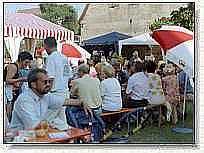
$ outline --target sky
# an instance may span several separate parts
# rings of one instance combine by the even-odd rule
[[[4,7],[6,12],[13,12],[13,13],[17,11],[18,10],[22,9],[37,8],[39,3],[4,3]],[[78,16],[80,16],[83,10],[84,4],[77,4],[69,3],[75,8],[78,13]]]

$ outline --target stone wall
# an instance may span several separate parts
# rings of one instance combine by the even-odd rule
[[[186,6],[188,4],[184,3],[134,3],[130,4],[126,3],[114,3],[112,4],[89,4],[88,8],[86,12],[80,21],[81,27],[81,32],[82,40],[84,40],[95,37],[102,34],[107,33],[114,31],[117,31],[126,34],[134,36],[139,35],[145,32],[148,32],[148,25],[156,19],[163,16],[168,17],[169,16],[171,11],[177,9],[182,6]]]

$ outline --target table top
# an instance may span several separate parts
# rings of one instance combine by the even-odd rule
[[[49,128],[48,131],[48,133],[63,132],[67,132],[68,136],[63,138],[50,138],[49,136],[41,137],[43,138],[39,137],[29,138],[25,139],[25,142],[29,142],[33,143],[34,142],[39,143],[37,142],[42,143],[53,143],[68,142],[71,140],[74,140],[78,138],[82,138],[83,137],[91,134],[90,131],[86,130],[84,130],[77,128],[73,128],[63,131],[57,129]]]

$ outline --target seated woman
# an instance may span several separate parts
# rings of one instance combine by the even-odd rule
[[[148,105],[149,93],[148,83],[148,79],[146,75],[144,74],[143,69],[143,64],[140,62],[135,62],[134,64],[135,68],[135,72],[129,77],[128,82],[127,88],[126,90],[126,94],[128,94],[130,98],[129,99],[126,107],[130,107],[134,108],[139,107],[144,107]]]
[[[102,75],[104,79],[101,83],[101,87],[102,105],[102,110],[105,111],[117,111],[121,109],[122,107],[121,87],[119,82],[115,77],[114,79],[115,72],[114,68],[110,65],[105,65],[102,69]]]
[[[146,74],[149,80],[149,84],[148,85],[150,92],[150,96],[149,103],[152,104],[164,104],[165,102],[165,98],[162,86],[161,79],[159,75],[155,73],[156,68],[156,64],[152,61],[148,61],[147,60],[146,65],[147,74]]]

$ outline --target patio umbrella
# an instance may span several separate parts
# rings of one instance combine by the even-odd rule
[[[59,51],[67,57],[73,61],[77,61],[77,63],[79,59],[89,59],[91,58],[91,54],[81,47],[75,43],[74,43],[70,41],[69,42],[61,41],[63,42],[59,42],[57,47],[58,51]],[[35,52],[35,56],[40,56],[44,55],[45,51],[46,52],[44,47],[41,48]]]
[[[163,27],[154,31],[153,32],[152,37],[158,42],[163,50],[165,55],[168,60],[174,63],[184,70],[189,76],[189,77],[193,78],[194,70],[194,45],[193,32],[192,32],[189,30],[182,27],[176,26],[161,26]]]
[[[194,45],[193,32],[190,31],[182,27],[176,26],[162,26],[161,28],[154,31],[153,32],[152,36],[160,45],[163,50],[167,60],[171,61],[177,65],[186,72],[189,77],[192,78],[194,77]],[[184,128],[175,128],[174,127],[173,131],[181,133],[192,133],[192,129]],[[184,95],[183,112],[183,127],[184,127],[184,120],[185,106],[185,102],[187,82],[187,78],[186,76],[185,85]]]

